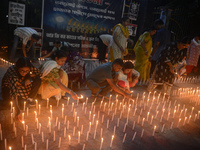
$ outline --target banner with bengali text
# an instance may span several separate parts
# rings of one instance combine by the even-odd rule
[[[53,46],[53,41],[58,40],[67,42],[70,47],[75,50],[78,50],[84,58],[93,58],[96,56],[95,54],[98,50],[96,43],[99,42],[99,34],[112,34],[112,29],[115,25],[121,21],[122,14],[124,2],[124,0],[64,0],[44,0],[43,28],[44,30],[43,43],[43,47],[48,48],[49,46]]]

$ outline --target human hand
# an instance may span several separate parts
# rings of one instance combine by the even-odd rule
[[[74,100],[78,100],[79,99],[77,94],[75,92],[71,91],[71,93],[70,93],[72,97]]]
[[[25,86],[28,86],[30,83],[31,85],[31,83],[30,79],[26,79],[28,80],[25,80]]]
[[[172,66],[170,69],[170,72],[174,74],[174,68]]]

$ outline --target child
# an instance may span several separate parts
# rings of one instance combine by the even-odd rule
[[[118,74],[118,86],[124,88],[125,88],[126,91],[130,92],[130,88],[135,86],[138,81],[139,76],[140,76],[139,72],[138,72],[132,68],[134,68],[133,62],[132,64],[129,60],[128,62],[125,63],[123,68]]]

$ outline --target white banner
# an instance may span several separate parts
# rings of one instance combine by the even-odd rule
[[[23,4],[12,2],[10,0],[9,5],[8,19],[8,23],[10,24],[23,25],[24,25],[25,19],[25,4]]]

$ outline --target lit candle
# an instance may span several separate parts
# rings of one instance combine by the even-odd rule
[[[178,123],[177,127],[179,127],[179,126],[181,119],[180,117]]]
[[[140,116],[138,116],[138,123],[139,125],[140,117]]]
[[[71,145],[71,136],[70,135],[68,136],[69,140],[69,145]]]
[[[80,143],[80,131],[78,131],[78,143]]]
[[[73,112],[74,103],[72,103],[71,113],[72,112]]]
[[[5,150],[7,150],[7,140],[5,138],[4,141]]]
[[[47,98],[47,104],[46,108],[48,108],[49,104],[49,98]]]
[[[62,118],[64,118],[64,108],[62,108]]]
[[[187,108],[185,109],[184,118],[186,116]]]
[[[142,126],[143,126],[145,118],[143,118],[142,122]]]
[[[194,121],[196,121],[197,115],[196,113],[195,116]]]
[[[89,122],[89,134],[91,130],[91,122]]]
[[[82,108],[82,112],[84,110],[85,102],[84,101]]]
[[[188,117],[185,117],[183,125],[185,125],[187,118]]]
[[[22,121],[24,121],[24,113],[22,113]]]
[[[188,121],[189,124],[191,117],[191,116],[190,114]]]
[[[39,114],[40,116],[41,109],[41,105],[39,105]]]
[[[77,116],[77,127],[79,127],[79,116]]]
[[[83,134],[83,125],[81,125],[81,134]]]
[[[113,139],[114,139],[114,135],[112,135],[110,146],[111,147],[112,147]]]
[[[101,138],[100,150],[102,149],[103,142],[103,138]]]
[[[67,107],[69,104],[70,96],[69,98],[68,96]]]
[[[24,101],[24,112],[26,109],[26,101]]]
[[[36,109],[38,109],[38,102],[39,101],[35,100],[36,104]]]
[[[176,111],[177,110],[174,110],[173,117],[174,118]]]
[[[31,134],[32,144],[34,144],[34,139],[33,134]]]
[[[25,121],[22,121],[23,127],[24,132],[25,130]]]
[[[37,150],[37,143],[35,141],[35,150]]]
[[[104,121],[104,115],[102,115],[102,124]]]
[[[52,110],[50,110],[51,120],[52,118]]]
[[[58,131],[60,131],[60,120],[58,123]]]
[[[93,116],[92,124],[94,124],[95,117],[95,113]]]
[[[156,126],[154,126],[154,128],[152,136],[154,136],[156,128]]]
[[[192,107],[191,114],[192,115],[194,108],[195,107]]]
[[[11,124],[13,124],[13,113],[11,113]]]
[[[67,129],[69,129],[69,119],[67,122]]]
[[[147,120],[148,122],[149,113],[148,111],[147,116]]]

